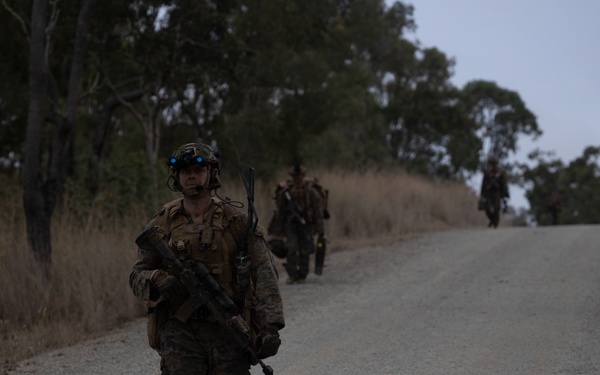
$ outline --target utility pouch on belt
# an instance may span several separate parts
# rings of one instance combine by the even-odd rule
[[[157,351],[160,351],[160,344],[159,333],[161,328],[165,323],[167,319],[168,315],[168,311],[167,304],[161,301],[155,305],[156,302],[149,302],[148,310],[147,325],[147,334],[150,347]]]

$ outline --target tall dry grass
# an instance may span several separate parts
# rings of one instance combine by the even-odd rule
[[[477,196],[462,184],[449,182],[435,183],[422,177],[412,176],[403,173],[388,171],[380,172],[369,171],[362,173],[347,173],[341,172],[323,173],[321,180],[330,190],[330,209],[332,217],[328,224],[328,237],[332,240],[333,248],[344,248],[376,242],[393,242],[414,234],[426,232],[482,225],[486,223],[482,214],[476,210]]]
[[[1,363],[9,363],[38,353],[47,349],[67,345],[100,333],[142,314],[142,306],[131,297],[131,292],[127,290],[128,274],[136,253],[131,237],[143,227],[143,222],[132,217],[123,220],[99,222],[92,216],[77,219],[65,209],[59,210],[65,213],[56,216],[52,224],[52,260],[49,276],[39,267],[27,245],[24,219],[21,207],[21,193],[13,192],[8,196],[2,196],[2,215],[0,222],[6,235],[0,236],[0,336],[6,344],[0,354]]]
[[[20,190],[5,184],[0,193],[0,224],[5,233],[0,238],[0,336],[6,344],[0,352],[0,364],[9,364],[52,348],[68,345],[83,339],[99,335],[124,322],[144,314],[143,304],[132,296],[128,283],[128,276],[136,254],[134,241],[152,215],[142,210],[133,211],[124,219],[100,219],[101,207],[91,207],[86,217],[75,216],[65,204],[54,217],[52,227],[52,265],[49,279],[38,269],[26,241],[25,222],[22,211]],[[326,222],[331,252],[372,244],[391,243],[411,235],[425,232],[485,225],[483,215],[475,210],[477,197],[463,185],[452,183],[434,183],[425,179],[395,172],[308,172],[317,175],[330,192],[329,207],[332,218]],[[261,223],[266,227],[274,207],[272,194],[276,182],[262,184],[257,181],[255,189],[255,202]],[[245,193],[239,181],[225,181],[219,195],[246,203]]]

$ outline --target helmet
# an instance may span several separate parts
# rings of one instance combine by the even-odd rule
[[[204,165],[208,163],[219,167],[220,159],[220,153],[208,145],[199,143],[189,143],[181,146],[173,153],[171,157],[167,159],[167,164],[173,172],[177,172],[181,169],[195,164]]]
[[[289,175],[294,176],[298,175],[302,175],[306,174],[306,170],[307,171],[305,167],[298,163],[295,163],[288,171]]]
[[[200,143],[188,143],[179,147],[167,160],[167,164],[171,171],[171,178],[174,178],[173,190],[179,190],[178,179],[178,174],[181,169],[194,165],[208,166],[210,175],[209,188],[212,189],[216,189],[221,186],[219,177],[220,167],[220,152],[208,145]]]

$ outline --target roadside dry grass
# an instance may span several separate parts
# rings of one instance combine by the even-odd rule
[[[145,313],[142,304],[132,296],[128,283],[128,275],[137,251],[133,241],[142,230],[151,215],[140,210],[131,212],[126,218],[99,219],[96,213],[102,208],[90,208],[88,217],[77,217],[69,211],[67,203],[55,216],[52,227],[52,262],[50,278],[46,278],[38,268],[27,245],[20,191],[5,184],[0,191],[0,224],[5,232],[0,238],[0,336],[5,344],[0,355],[0,367],[51,349],[72,344],[81,340],[104,334],[108,330]],[[330,241],[330,251],[339,251],[367,245],[391,243],[419,233],[485,225],[483,214],[475,209],[477,196],[463,185],[454,183],[434,183],[425,179],[395,172],[344,172],[316,171],[308,174],[317,176],[330,192],[329,207],[332,217],[327,222],[327,235]],[[271,196],[275,184],[262,184],[257,181],[255,202],[263,227],[267,225],[275,203]],[[245,203],[246,199],[243,188],[237,180],[224,184],[219,194]]]

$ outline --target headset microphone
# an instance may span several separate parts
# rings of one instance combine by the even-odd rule
[[[213,185],[214,184],[210,183],[206,186],[202,185],[198,185],[194,187],[194,191],[195,189],[198,193],[199,192],[203,190],[209,190],[213,189]]]

